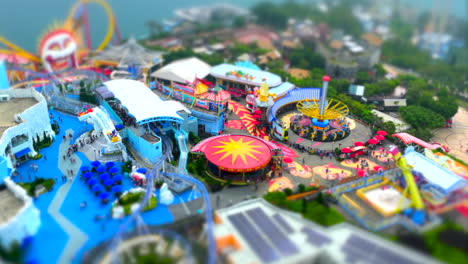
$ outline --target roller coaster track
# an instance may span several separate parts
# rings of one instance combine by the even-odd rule
[[[60,78],[71,76],[85,76],[91,79],[99,79],[104,82],[110,79],[104,74],[95,72],[91,70],[83,69],[69,69],[57,72],[48,73],[35,71],[16,66],[9,66],[7,69],[17,71],[22,71],[29,74],[33,78],[39,78],[47,80],[48,84],[53,83],[51,84],[57,85],[61,83]],[[40,83],[36,80],[23,80],[11,84],[11,88],[16,88],[24,85]],[[47,85],[47,83],[44,83],[44,86]]]
[[[115,22],[115,18],[113,14],[111,6],[105,1],[103,0],[81,0],[73,6],[70,12],[69,19],[68,17],[67,23],[73,23],[73,21],[77,18],[76,15],[78,13],[80,5],[84,4],[95,3],[103,7],[108,19],[108,28],[105,37],[96,50],[96,51],[100,51],[104,49],[112,38],[114,31],[116,27]]]
[[[153,193],[154,180],[160,173],[161,168],[165,160],[169,158],[172,152],[172,148],[173,146],[171,140],[167,137],[163,135],[159,135],[162,140],[164,152],[160,159],[153,163],[152,169],[148,174],[146,185],[146,192],[138,210],[135,211],[124,224],[120,226],[119,230],[115,235],[112,243],[111,244],[111,249],[116,255],[117,251],[117,244],[120,242],[123,235],[131,226],[133,222],[142,223],[139,221],[142,210],[145,206]],[[188,182],[195,185],[199,190],[205,203],[205,217],[207,225],[208,255],[208,264],[216,264],[216,251],[213,230],[213,215],[209,195],[203,183],[187,175],[181,174],[163,172],[162,175]],[[193,255],[188,243],[183,243],[187,254],[186,263],[194,263]],[[185,242],[179,238],[178,242]],[[116,259],[114,255],[114,262]]]

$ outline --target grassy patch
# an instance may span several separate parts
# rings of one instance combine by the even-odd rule
[[[331,207],[328,207],[323,204],[316,201],[312,201],[307,203],[307,207],[306,212],[302,215],[307,219],[308,219],[325,226],[331,226],[345,221],[345,218],[339,213]]]
[[[128,193],[124,196],[120,197],[117,204],[113,206],[111,210],[116,206],[122,206],[124,211],[125,216],[126,215],[130,215],[132,213],[131,208],[133,204],[137,204],[141,202],[143,200],[144,196],[144,192],[138,192],[134,193]],[[157,200],[155,196],[151,196],[151,197],[143,210],[143,211],[147,211],[155,208],[157,204]]]
[[[118,201],[119,205],[125,206],[126,205],[130,205],[135,203],[139,201],[143,198],[144,194],[143,192],[136,192],[132,193],[130,192],[125,195],[119,198]]]
[[[152,253],[147,255],[141,256],[137,256],[136,259],[136,263],[139,264],[169,264],[174,263],[174,260],[172,258],[164,256],[157,255],[157,254]]]
[[[464,252],[463,250],[450,246],[442,242],[439,238],[439,234],[443,231],[447,229],[462,230],[462,228],[450,223],[446,223],[434,229],[423,234],[426,244],[428,248],[431,253],[431,255],[438,259],[448,263],[458,264],[467,263],[468,257],[468,252]]]
[[[321,199],[310,201],[303,200],[289,201],[286,200],[286,194],[282,192],[270,192],[264,196],[264,199],[273,204],[279,207],[302,214],[304,218],[308,219],[317,223],[325,226],[329,226],[337,224],[345,221],[345,218],[338,212],[331,207],[327,206],[327,204]]]
[[[26,190],[27,194],[32,197],[34,197],[36,188],[39,185],[43,185],[47,192],[51,191],[55,183],[55,180],[51,179],[38,178],[33,181],[34,182],[26,183],[19,183],[19,184],[22,188]]]

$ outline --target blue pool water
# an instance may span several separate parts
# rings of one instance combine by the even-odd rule
[[[41,226],[32,243],[26,255],[27,260],[34,260],[39,263],[56,263],[65,248],[67,242],[71,239],[52,216],[48,213],[48,209],[58,190],[63,183],[61,179],[62,174],[58,167],[59,156],[58,152],[64,132],[71,127],[75,132],[90,129],[86,123],[79,122],[77,118],[55,111],[51,111],[55,119],[62,118],[61,131],[51,146],[40,151],[48,159],[33,160],[23,163],[18,169],[18,175],[13,179],[17,182],[31,182],[35,177],[52,178],[58,180],[52,191],[38,197],[34,203],[40,212]],[[85,252],[101,242],[110,239],[118,231],[120,226],[127,221],[128,217],[121,219],[113,219],[109,218],[112,202],[116,199],[113,193],[107,204],[103,204],[99,198],[95,196],[84,180],[77,178],[73,183],[59,210],[62,215],[77,228],[87,235],[88,239],[83,246],[76,251],[74,263],[78,263]],[[151,225],[159,225],[175,221],[167,206],[159,203],[155,209],[142,214],[142,218],[145,223]],[[174,203],[178,203],[200,197],[199,192],[190,190],[175,196]],[[124,190],[132,189],[133,185],[130,178],[124,177],[122,184]],[[90,160],[80,152],[76,152],[83,165],[90,165]],[[101,216],[106,215],[104,220],[94,220],[97,215]],[[84,200],[88,203],[84,209],[79,206]],[[159,202],[159,190],[156,190],[156,195]],[[116,163],[116,167],[120,169],[121,163]],[[34,170],[33,166],[37,166],[37,171]]]

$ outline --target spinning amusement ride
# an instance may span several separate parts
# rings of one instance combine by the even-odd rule
[[[327,99],[328,82],[330,81],[330,76],[323,76],[323,87],[321,93],[320,100],[303,100],[297,103],[297,110],[303,115],[297,115],[293,117],[291,128],[298,136],[316,141],[335,141],[343,139],[350,134],[349,126],[345,118],[349,112],[348,106],[339,101],[332,99]]]

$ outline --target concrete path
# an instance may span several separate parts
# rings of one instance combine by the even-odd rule
[[[58,190],[49,206],[48,210],[49,214],[53,217],[67,234],[68,236],[68,241],[59,258],[58,263],[71,263],[79,249],[85,244],[88,239],[88,236],[78,228],[71,223],[65,216],[60,213],[60,209],[74,181],[78,177],[74,177],[78,174],[81,165],[81,161],[78,156],[74,154],[64,159],[63,156],[66,155],[70,140],[67,136],[66,140],[62,140],[59,151],[58,158],[58,166],[62,173],[69,178]],[[71,130],[66,130],[67,135],[74,132]],[[71,159],[77,160],[72,164]],[[73,175],[70,174],[70,170],[73,170]]]
[[[451,154],[464,161],[468,161],[468,110],[460,106],[456,115],[454,116],[452,128],[441,128],[435,131],[433,136],[432,141],[447,145],[450,150],[449,154]]]

